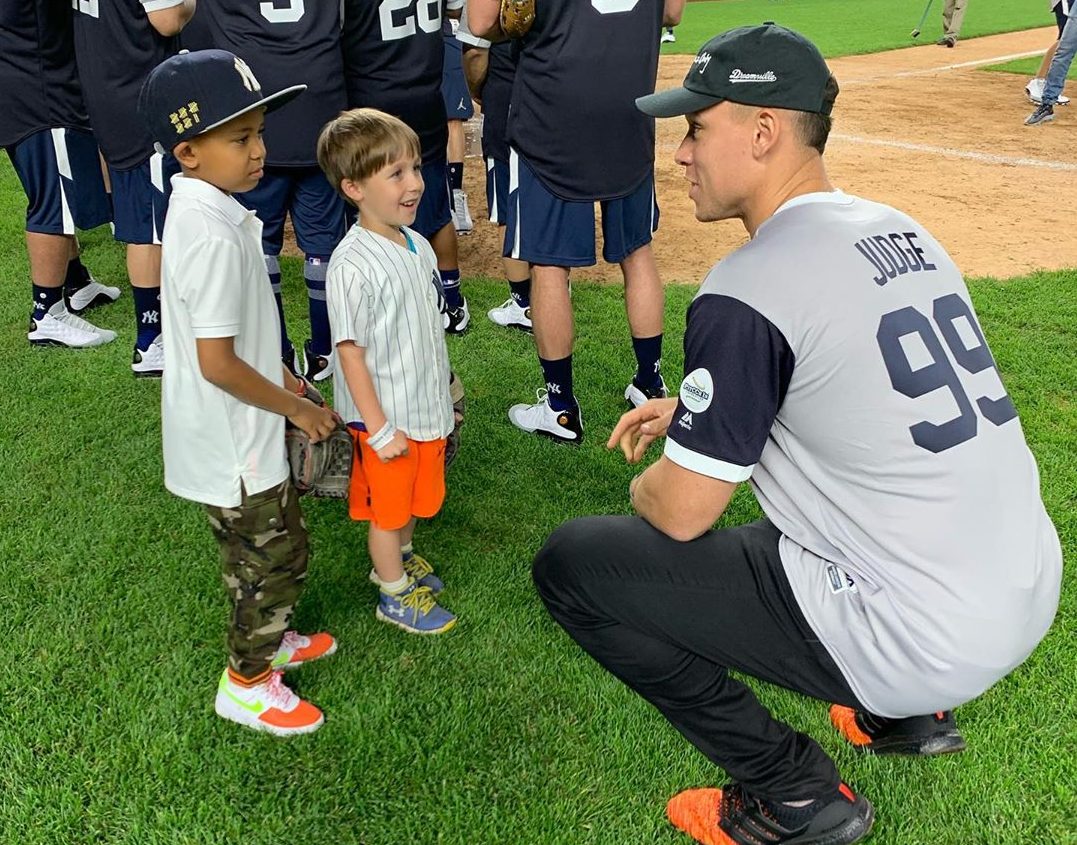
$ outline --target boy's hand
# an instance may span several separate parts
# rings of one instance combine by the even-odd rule
[[[407,454],[408,450],[407,438],[405,434],[399,430],[395,430],[392,439],[384,446],[380,449],[376,451],[378,458],[384,463],[402,455]]]
[[[310,438],[312,442],[318,442],[324,439],[336,428],[337,422],[336,415],[327,408],[316,405],[309,401],[297,398],[296,411],[287,418],[297,427],[303,430]]]

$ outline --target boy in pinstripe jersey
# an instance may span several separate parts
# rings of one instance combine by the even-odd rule
[[[359,210],[359,219],[332,254],[327,275],[326,292],[331,332],[338,363],[334,376],[335,407],[349,426],[357,443],[348,508],[352,519],[370,522],[368,546],[373,566],[370,579],[381,586],[375,617],[413,634],[438,634],[453,628],[457,618],[436,603],[435,595],[444,587],[427,561],[411,551],[416,518],[435,516],[445,498],[444,468],[446,439],[454,427],[449,365],[442,321],[444,301],[433,247],[411,228],[424,188],[419,136],[400,119],[370,108],[347,111],[324,127],[318,143],[318,161],[332,185]]]

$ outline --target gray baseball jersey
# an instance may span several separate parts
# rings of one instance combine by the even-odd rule
[[[455,424],[449,390],[450,373],[441,312],[440,280],[434,250],[424,238],[410,229],[402,229],[411,248],[406,248],[355,224],[337,247],[330,261],[326,282],[326,296],[333,344],[350,341],[365,349],[365,359],[382,409],[390,423],[415,441],[429,441],[447,437]],[[339,366],[334,375],[334,409],[348,422],[363,421]]]
[[[664,454],[687,469],[731,481],[750,479],[763,510],[782,532],[780,555],[799,605],[862,703],[877,715],[900,717],[949,709],[980,694],[1024,660],[1049,628],[1057,608],[1062,567],[1059,539],[1041,501],[1037,468],[979,325],[960,272],[940,244],[913,219],[886,206],[836,192],[805,195],[789,202],[759,228],[753,240],[723,260],[708,275],[689,311],[685,343],[685,373]]]

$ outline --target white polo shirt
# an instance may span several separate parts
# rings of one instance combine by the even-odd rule
[[[235,354],[274,384],[283,385],[279,340],[279,319],[264,262],[261,242],[262,222],[233,198],[203,180],[177,175],[172,178],[172,194],[162,238],[162,325],[166,365],[162,382],[162,429],[166,488],[180,497],[220,507],[237,507],[244,491],[251,495],[282,483],[289,475],[284,446],[284,417],[237,400],[204,378],[197,359],[196,338],[234,338]]]
[[[416,442],[443,439],[452,431],[454,422],[449,387],[449,366],[440,302],[440,282],[434,250],[423,237],[408,228],[402,229],[412,249],[356,225],[349,231],[333,253],[327,273],[326,296],[333,344],[350,341],[365,349],[365,359],[380,404],[389,422]],[[347,423],[363,421],[350,393],[344,375],[338,366],[334,375],[334,407]]]

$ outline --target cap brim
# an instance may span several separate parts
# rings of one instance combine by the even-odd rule
[[[265,108],[267,114],[285,105],[307,89],[308,85],[302,84],[283,89],[243,108],[201,130],[198,135],[208,132],[257,108]]]
[[[703,110],[721,102],[723,98],[697,93],[681,87],[663,91],[637,98],[635,102],[637,108],[644,113],[657,118],[675,117]]]

